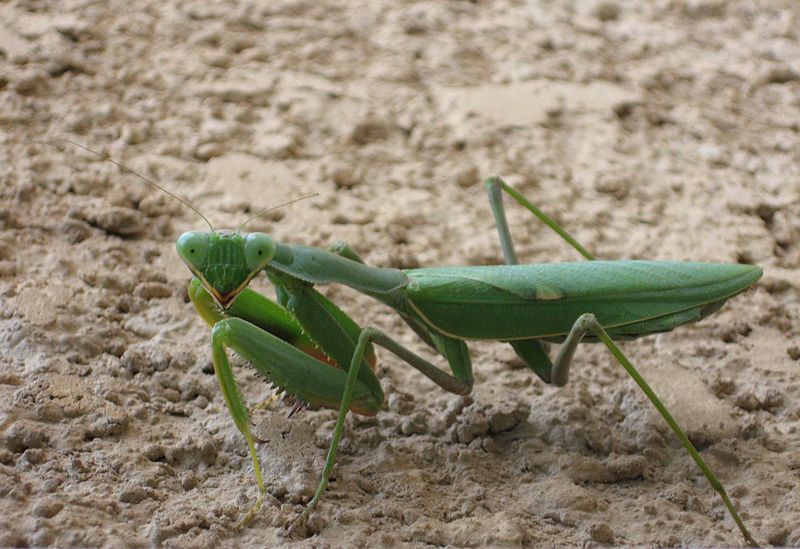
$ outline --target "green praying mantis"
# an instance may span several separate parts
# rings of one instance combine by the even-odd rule
[[[192,304],[211,329],[212,362],[229,413],[248,444],[258,490],[256,503],[239,523],[246,524],[258,513],[266,493],[247,408],[237,387],[227,353],[232,349],[275,386],[296,398],[297,407],[307,404],[339,410],[331,442],[316,492],[294,525],[302,525],[319,502],[328,484],[348,412],[374,416],[381,408],[385,396],[373,369],[376,362],[374,344],[383,347],[448,392],[462,395],[471,392],[474,377],[466,340],[497,340],[510,343],[520,360],[548,385],[565,386],[576,349],[581,340],[604,344],[660,413],[720,497],[747,543],[757,546],[722,485],[658,397],[614,342],[667,331],[699,320],[719,310],[726,300],[750,287],[762,276],[762,269],[753,265],[631,260],[599,261],[552,219],[497,176],[485,181],[506,265],[399,269],[368,266],[346,243],[338,243],[327,250],[281,243],[262,233],[243,233],[244,223],[236,231],[216,230],[196,208],[152,181],[101,154],[72,143],[109,161],[169,194],[199,214],[211,230],[186,232],[177,240],[176,250],[193,275],[188,291]],[[375,327],[363,328],[315,288],[317,284],[342,283],[391,307],[425,343],[447,360],[449,374]],[[505,215],[502,193],[506,193],[561,236],[589,261],[565,263],[519,265]],[[276,302],[247,287],[251,280],[263,271],[276,289]],[[541,342],[562,343],[552,362]]]

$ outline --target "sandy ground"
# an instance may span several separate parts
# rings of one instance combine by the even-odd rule
[[[189,274],[174,252],[174,240],[184,231],[205,227],[197,215],[110,164],[50,137],[70,137],[124,162],[192,201],[217,227],[236,227],[250,212],[311,191],[319,194],[250,224],[284,242],[324,247],[339,239],[351,243],[370,265],[400,267],[501,263],[502,259],[481,179],[499,173],[559,220],[598,256],[756,263],[766,272],[757,285],[699,324],[622,345],[676,415],[725,485],[760,543],[800,546],[800,306],[800,10],[795,0],[752,2],[701,0],[642,2],[285,1],[241,2],[215,0],[112,2],[15,0],[0,7],[0,546],[266,546],[291,543],[284,530],[315,488],[336,413],[308,410],[287,421],[288,401],[253,414],[272,501],[243,532],[232,528],[257,495],[245,443],[228,416],[210,364],[209,333],[184,293]],[[301,547],[669,545],[741,545],[743,541],[723,505],[649,403],[604,349],[588,344],[579,350],[571,384],[561,390],[544,385],[523,367],[506,344],[471,344],[477,384],[470,398],[449,395],[384,351],[378,368],[388,401],[375,418],[351,417],[330,488],[311,523],[313,536],[295,542]],[[527,262],[578,261],[578,254],[516,206],[508,211],[520,256]],[[377,325],[430,358],[426,349],[393,312],[345,288],[323,289],[363,325]],[[266,385],[243,364],[237,371],[242,390],[253,405],[269,397]],[[272,295],[265,279],[253,285]]]

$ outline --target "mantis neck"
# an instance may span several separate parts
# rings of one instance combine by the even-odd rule
[[[287,245],[276,242],[276,253],[268,267],[282,273],[313,284],[340,283],[385,302],[392,301],[410,281],[400,269],[371,267],[327,251],[311,247]]]

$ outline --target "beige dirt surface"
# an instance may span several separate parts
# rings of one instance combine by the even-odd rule
[[[0,3],[0,546],[330,547],[739,546],[744,541],[719,498],[646,398],[603,347],[581,345],[568,386],[546,386],[501,342],[470,342],[476,385],[470,397],[450,395],[387,352],[379,350],[378,374],[388,398],[376,417],[350,416],[329,489],[302,536],[286,532],[316,487],[336,416],[333,410],[306,410],[287,420],[288,399],[253,411],[252,421],[270,498],[247,529],[233,527],[258,495],[246,444],[227,412],[210,360],[210,332],[187,301],[188,271],[174,251],[180,233],[206,227],[196,214],[111,164],[56,138],[71,138],[125,163],[190,201],[217,227],[235,228],[256,210],[312,192],[318,195],[258,218],[247,226],[285,243],[324,247],[345,240],[371,265],[396,268],[498,264],[503,262],[482,179],[498,173],[553,216],[599,257],[754,263],[765,269],[761,281],[701,323],[622,344],[722,480],[756,539],[763,544],[800,546],[800,48],[800,9],[796,1],[665,0],[656,2],[303,0],[248,2],[215,0],[157,1],[15,0]],[[393,311],[347,288],[326,285],[320,289],[363,325],[378,326],[424,356],[443,365]],[[516,204],[507,214],[523,262],[579,261],[578,254]],[[253,408],[271,395],[264,380],[239,360],[236,371],[243,394]],[[251,286],[273,296],[267,280],[259,278]]]

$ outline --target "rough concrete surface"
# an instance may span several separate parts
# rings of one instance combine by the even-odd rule
[[[330,410],[307,410],[287,420],[290,402],[278,401],[252,415],[271,499],[247,529],[233,527],[257,495],[245,442],[228,415],[210,363],[209,332],[186,299],[189,272],[174,253],[174,241],[184,231],[205,227],[196,214],[109,163],[55,138],[72,138],[136,169],[191,202],[218,227],[234,228],[255,210],[314,191],[317,196],[272,212],[247,226],[284,242],[322,247],[344,239],[372,266],[494,265],[503,261],[481,179],[500,173],[602,259],[640,258],[755,263],[765,277],[710,318],[675,331],[624,343],[623,348],[675,414],[725,485],[759,543],[800,546],[800,305],[800,9],[795,1],[666,0],[653,2],[312,0],[228,1],[11,0],[0,5],[0,546],[96,546],[501,547],[631,545],[742,545],[743,540],[718,497],[641,392],[602,347],[581,346],[569,386],[547,387],[518,362],[508,344],[471,343],[476,385],[470,397],[451,396],[385,351],[377,368],[388,400],[376,417],[350,416],[330,487],[310,522],[308,537],[291,539],[285,530],[315,489],[336,414]],[[578,261],[577,253],[515,205],[508,211],[519,254],[525,262]],[[435,358],[394,313],[349,289],[331,286],[322,290],[364,325],[378,326],[429,358]],[[251,407],[270,397],[266,383],[241,363],[237,378]],[[252,285],[272,296],[266,279]]]

